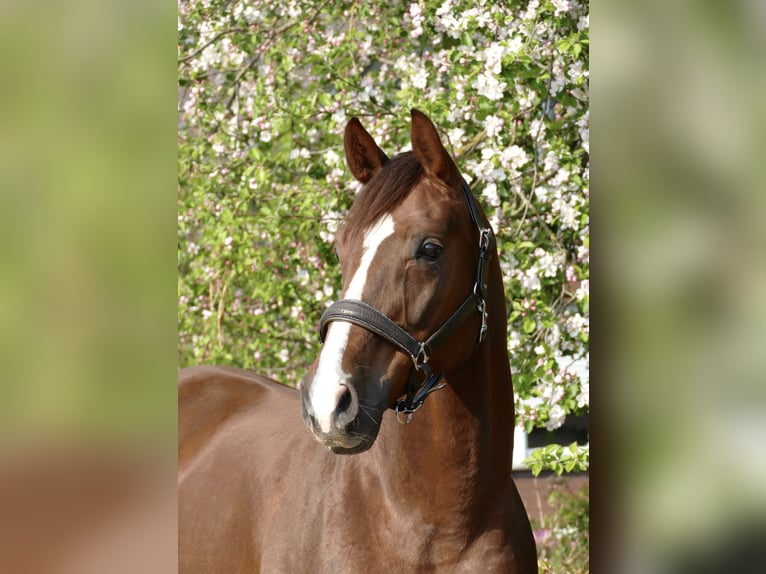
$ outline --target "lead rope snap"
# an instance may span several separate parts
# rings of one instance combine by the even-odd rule
[[[404,410],[400,410],[401,403],[397,403],[395,410],[397,420],[399,423],[404,425],[409,424],[412,419],[413,413],[418,409],[410,410],[408,409]],[[401,415],[406,413],[406,418],[402,420]]]
[[[418,397],[418,391],[413,391],[409,388],[405,399],[399,399],[395,406],[395,412],[397,420],[400,424],[409,424],[413,415],[424,403],[425,396],[417,400],[412,400]],[[427,384],[432,375],[430,367],[427,362],[430,358],[425,349],[425,345],[421,343],[418,355],[412,357],[413,363],[416,371],[423,372],[425,379],[424,384]],[[401,414],[406,414],[406,419],[402,419]]]

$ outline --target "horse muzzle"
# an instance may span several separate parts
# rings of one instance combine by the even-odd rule
[[[352,386],[341,383],[335,386],[319,400],[311,396],[311,391],[303,384],[301,388],[301,404],[302,418],[316,439],[336,454],[353,454],[365,451],[371,447],[377,437],[382,417],[382,410],[360,405],[359,398]]]

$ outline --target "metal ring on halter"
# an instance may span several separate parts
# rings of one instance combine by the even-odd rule
[[[425,343],[420,343],[417,355],[411,357],[414,365],[415,369],[421,371],[428,371],[426,377],[430,376],[430,368],[427,364],[430,358],[427,347]]]

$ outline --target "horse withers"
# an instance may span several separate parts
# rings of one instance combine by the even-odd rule
[[[364,185],[335,241],[344,277],[342,299],[330,306],[319,321],[323,347],[297,391],[250,372],[233,368],[203,366],[181,369],[179,391],[179,566],[181,572],[353,573],[436,572],[533,573],[538,571],[531,527],[511,475],[514,420],[514,403],[506,339],[506,314],[502,279],[491,228],[430,120],[418,110],[412,110],[411,151],[388,158],[356,118],[348,123],[343,140],[351,174]]]

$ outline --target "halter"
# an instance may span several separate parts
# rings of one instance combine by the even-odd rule
[[[485,339],[487,328],[486,294],[488,269],[487,263],[491,255],[495,240],[490,226],[483,227],[480,209],[467,183],[463,181],[462,187],[471,219],[479,231],[479,253],[476,277],[471,293],[452,315],[429,337],[424,341],[419,341],[384,314],[368,304],[358,300],[346,299],[337,301],[328,307],[321,317],[319,322],[320,342],[324,342],[329,323],[335,321],[346,321],[360,326],[392,343],[412,359],[415,372],[422,372],[425,378],[424,383],[415,389],[412,383],[412,376],[408,377],[408,390],[406,396],[397,400],[394,410],[400,423],[405,424],[409,423],[413,413],[421,407],[428,395],[444,387],[445,383],[437,386],[444,373],[433,373],[428,363],[433,351],[443,343],[473,312],[478,311],[481,317],[481,324],[476,346]],[[406,415],[405,419],[400,418],[402,414]]]

